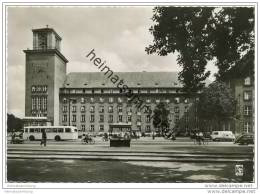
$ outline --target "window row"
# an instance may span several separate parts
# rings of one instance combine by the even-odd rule
[[[77,112],[77,106],[71,106],[71,107],[66,105],[62,107],[62,111],[65,112]],[[109,113],[113,113],[114,111],[114,106],[108,106],[107,108],[107,112]],[[104,113],[105,111],[105,110],[104,106],[99,106],[98,108],[98,112],[100,113]],[[144,108],[144,112],[147,113],[151,112],[151,107],[149,106],[145,106]],[[80,112],[86,112],[86,106],[80,106]],[[95,111],[95,106],[90,106],[89,112],[94,113]],[[123,112],[123,107],[121,106],[117,106],[117,112]],[[129,106],[125,108],[127,112],[132,112],[133,110],[133,108]],[[142,110],[140,109],[138,110],[136,111],[139,112]],[[71,108],[71,110],[69,110],[67,109]]]
[[[124,121],[128,122],[132,122],[132,117],[131,115],[127,115],[125,118],[125,120],[123,119],[123,115],[118,115],[117,120],[117,122],[124,122]],[[150,115],[146,115],[145,120],[145,122],[150,123],[151,121],[152,120]],[[68,119],[68,115],[63,115],[62,118],[62,122],[68,122],[69,118]],[[114,116],[112,115],[108,115],[108,122],[114,122]],[[80,122],[86,122],[86,115],[81,115],[80,118]],[[99,115],[99,122],[105,122],[105,118],[104,115]],[[71,121],[73,122],[77,122],[77,115],[72,115],[71,117]],[[95,115],[90,115],[89,120],[91,122],[95,122]],[[137,118],[137,122],[141,122],[142,120],[141,116],[140,114]]]
[[[77,106],[72,106],[70,111],[69,109],[68,111],[68,106],[63,106],[62,109],[63,112],[77,112]],[[143,112],[146,113],[151,113],[152,111],[151,106],[145,106]],[[108,106],[107,108],[107,112],[109,113],[113,113],[114,111],[114,106]],[[100,113],[104,113],[105,111],[105,110],[104,106],[99,106],[98,108],[98,112]],[[133,108],[129,106],[127,107],[126,108],[126,112],[131,113],[133,112]],[[119,113],[123,112],[123,107],[121,106],[117,106],[117,112]],[[92,113],[96,112],[95,111],[95,106],[90,106],[89,112]],[[86,106],[80,106],[80,112],[86,112]],[[174,112],[177,113],[181,112],[180,111],[180,107],[176,106],[174,108]],[[187,113],[188,111],[189,106],[185,106],[184,108],[184,112]],[[137,114],[141,114],[141,109],[138,109],[137,112]]]
[[[31,107],[33,111],[36,110],[41,110],[46,111],[47,109],[47,96],[33,96],[31,100],[32,101],[31,103],[32,107]]]
[[[92,88],[86,89],[70,89],[65,88],[61,89],[62,94],[63,93],[70,94],[79,94],[83,93],[88,94],[121,94],[125,93],[123,89],[101,89],[90,89]],[[170,89],[156,88],[150,89],[138,88],[136,89],[130,89],[126,91],[129,93],[137,94],[142,94],[159,93],[177,93],[181,92],[181,89]],[[104,84],[101,85],[105,85],[105,82]],[[67,85],[69,85],[68,83]]]
[[[146,125],[145,128],[145,132],[151,132],[151,126],[150,125]],[[96,131],[95,126],[96,125],[90,125],[89,131],[92,132]],[[98,129],[100,132],[104,132],[104,125],[100,125],[99,124]],[[84,133],[86,130],[86,125],[82,124],[84,125],[81,125],[81,129]],[[141,126],[139,126],[138,129],[141,130]]]
[[[129,102],[133,101],[137,101],[137,97],[136,99],[132,98],[134,99],[129,98],[125,99],[121,97],[113,98],[115,97],[108,97],[108,102],[111,103],[117,102],[118,103],[123,103],[124,101]],[[88,99],[83,97],[79,99],[78,100],[80,100],[80,103],[84,103],[88,102],[92,103],[98,102],[103,103],[105,102],[105,98],[101,97],[97,98],[91,97],[90,96],[89,101],[87,100]],[[161,100],[163,99],[155,99],[154,102],[156,103],[165,102],[163,103],[168,103],[173,102],[177,104],[182,102],[180,97],[176,97],[171,100],[169,99]],[[63,102],[64,104],[69,103],[77,103],[77,100],[78,99],[68,98],[63,98]],[[152,102],[152,99],[148,98],[143,101],[143,102],[150,103]],[[185,98],[184,100],[183,98],[183,103],[188,103],[191,101],[187,98]]]
[[[47,91],[47,87],[48,89],[47,85],[33,85],[31,88],[31,92],[34,93],[46,93]]]

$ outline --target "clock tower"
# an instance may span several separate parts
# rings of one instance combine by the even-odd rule
[[[36,29],[32,29],[33,35],[33,49],[28,49],[24,51],[26,55],[25,85],[25,117],[45,117],[54,125],[59,125],[59,88],[61,88],[65,80],[66,76],[66,66],[68,61],[62,54],[60,50],[61,37],[56,33],[54,29],[47,27],[46,28]]]

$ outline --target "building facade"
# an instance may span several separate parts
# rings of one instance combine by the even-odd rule
[[[237,103],[236,106],[236,117],[235,124],[236,132],[239,133],[244,133],[253,132],[253,134],[255,130],[254,127],[255,120],[254,122],[254,108],[255,106],[254,101],[255,103],[254,95],[255,97],[254,90],[254,76],[249,76],[242,79],[236,79],[230,80],[229,85],[232,90]]]
[[[47,120],[54,125],[72,125],[83,131],[94,132],[107,132],[110,124],[119,123],[126,123],[131,124],[133,130],[144,132],[150,132],[155,130],[153,126],[153,120],[148,109],[153,110],[159,102],[164,102],[170,111],[169,117],[170,123],[169,128],[176,128],[181,117],[183,117],[195,100],[182,92],[182,87],[177,78],[178,76],[177,72],[117,72],[118,77],[123,78],[133,94],[143,101],[147,108],[141,108],[135,105],[132,100],[123,93],[121,89],[111,82],[104,72],[84,72],[66,73],[66,68],[68,61],[62,54],[60,48],[61,38],[53,28],[33,29],[33,49],[24,51],[26,55],[26,70],[25,117],[47,117]]]

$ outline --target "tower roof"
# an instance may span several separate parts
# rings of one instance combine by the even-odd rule
[[[54,33],[57,38],[58,36],[58,39],[62,40],[62,39],[58,34],[53,28],[46,27],[44,28],[32,29],[32,32],[53,32]]]

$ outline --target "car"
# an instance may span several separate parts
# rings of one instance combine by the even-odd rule
[[[18,135],[13,135],[15,136],[11,139],[10,143],[13,144],[23,144],[24,142],[24,140],[20,135],[16,136]]]
[[[235,139],[235,135],[231,132],[233,131],[212,131],[211,137],[212,141],[234,141]]]
[[[254,134],[250,133],[247,133],[243,134],[239,136],[235,139],[234,143],[236,143],[240,145],[245,145],[243,144],[247,145],[250,144],[254,144]]]

